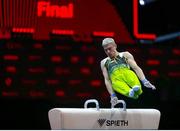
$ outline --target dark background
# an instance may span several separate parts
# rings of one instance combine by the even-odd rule
[[[88,99],[98,99],[101,108],[110,108],[109,95],[105,87],[103,78],[100,67],[100,60],[106,57],[101,45],[101,41],[106,36],[96,37],[92,37],[91,41],[87,40],[85,36],[81,40],[74,39],[75,36],[59,36],[49,34],[50,38],[47,40],[40,39],[40,40],[33,39],[32,34],[24,33],[15,33],[11,32],[11,26],[8,27],[3,25],[3,18],[2,16],[0,32],[4,31],[10,32],[11,37],[5,38],[1,34],[0,43],[0,82],[1,86],[0,90],[1,94],[0,99],[0,129],[50,129],[50,126],[48,118],[48,111],[53,108],[62,108],[66,107],[71,108],[83,108],[84,102]],[[179,37],[174,37],[164,41],[159,42],[151,41],[151,43],[141,43],[141,40],[135,38],[133,33],[132,10],[132,0],[108,0],[108,3],[117,11],[119,16],[124,24],[133,42],[133,44],[123,41],[118,42],[118,51],[122,51],[126,50],[132,53],[137,63],[143,70],[148,80],[149,80],[156,86],[157,90],[153,91],[144,87],[143,88],[143,93],[138,100],[132,100],[119,95],[118,94],[119,99],[125,100],[127,104],[127,108],[154,108],[159,110],[161,114],[159,129],[166,130],[180,129],[179,122],[178,122],[180,106],[179,107],[180,97],[180,87],[178,83],[180,79],[180,75],[179,66],[180,62],[179,58],[180,54]],[[154,33],[158,37],[173,33],[179,32],[180,30],[178,14],[177,12],[179,5],[177,0],[157,0],[142,7],[139,4],[139,33]],[[18,56],[18,59],[5,60],[4,56],[8,54]],[[13,67],[9,72],[7,67]],[[0,10],[4,10],[3,5]],[[54,61],[52,56],[56,56]],[[0,0],[1,4],[5,1]],[[96,20],[91,18],[92,22]]]

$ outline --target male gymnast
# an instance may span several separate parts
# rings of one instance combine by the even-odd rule
[[[144,86],[148,88],[150,88],[154,90],[156,89],[154,85],[153,85],[146,79],[144,74],[141,68],[139,67],[134,59],[133,55],[128,52],[129,51],[122,52],[118,52],[117,49],[117,45],[114,40],[113,38],[104,38],[102,42],[102,46],[107,56],[107,57],[102,60],[101,63],[101,67],[102,73],[104,77],[106,87],[110,95],[111,100],[111,104],[116,105],[118,100],[117,96],[116,96],[115,92],[125,96],[129,98],[136,99],[138,99],[139,95],[141,95],[143,91],[141,85],[140,80]]]

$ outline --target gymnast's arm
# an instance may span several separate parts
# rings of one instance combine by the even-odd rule
[[[134,59],[133,55],[126,51],[126,52],[123,53],[124,58],[125,56],[126,61],[130,66],[136,73],[139,78],[141,81],[145,79],[145,76],[141,68],[139,67]]]
[[[138,77],[141,81],[145,87],[150,88],[154,90],[157,88],[153,85],[146,79],[144,74],[142,70],[136,63],[133,56],[128,52],[124,52],[123,55],[125,58],[127,62],[130,66],[136,73]]]
[[[101,66],[102,74],[103,74],[106,87],[110,95],[113,95],[114,93],[114,91],[113,91],[110,79],[109,79],[107,70],[105,66],[105,60],[104,58],[101,62]]]

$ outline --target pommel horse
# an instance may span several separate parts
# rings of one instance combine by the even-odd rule
[[[118,100],[118,104],[122,104],[122,108],[115,108],[115,105],[111,105],[110,109],[106,108],[100,109],[99,104],[99,102],[95,99],[90,99],[84,102],[84,108],[54,108],[50,110],[49,109],[48,116],[49,120],[51,129],[54,130],[70,130],[74,129],[79,130],[85,129],[83,130],[106,130],[104,129],[113,130],[121,129],[142,130],[142,129],[149,130],[158,129],[160,120],[160,116],[161,114],[159,110],[155,109],[126,109],[126,104],[124,100]],[[97,106],[94,108],[88,108],[88,103],[93,103]]]

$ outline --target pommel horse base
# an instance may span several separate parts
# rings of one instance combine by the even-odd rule
[[[154,129],[158,129],[160,120],[160,111],[156,109],[126,109],[126,103],[122,100],[118,100],[118,103],[121,103],[123,106],[123,108],[114,108],[115,105],[110,107],[112,108],[110,109],[101,109],[100,110],[98,101],[94,99],[90,99],[85,102],[84,107],[85,108],[54,108],[50,110],[49,109],[48,116],[50,124],[52,130],[69,130],[73,129],[96,130],[101,130],[108,129],[112,130],[123,129],[133,129],[131,130],[138,129],[148,129],[152,130]],[[88,103],[94,103],[96,104],[96,108],[87,108]]]

